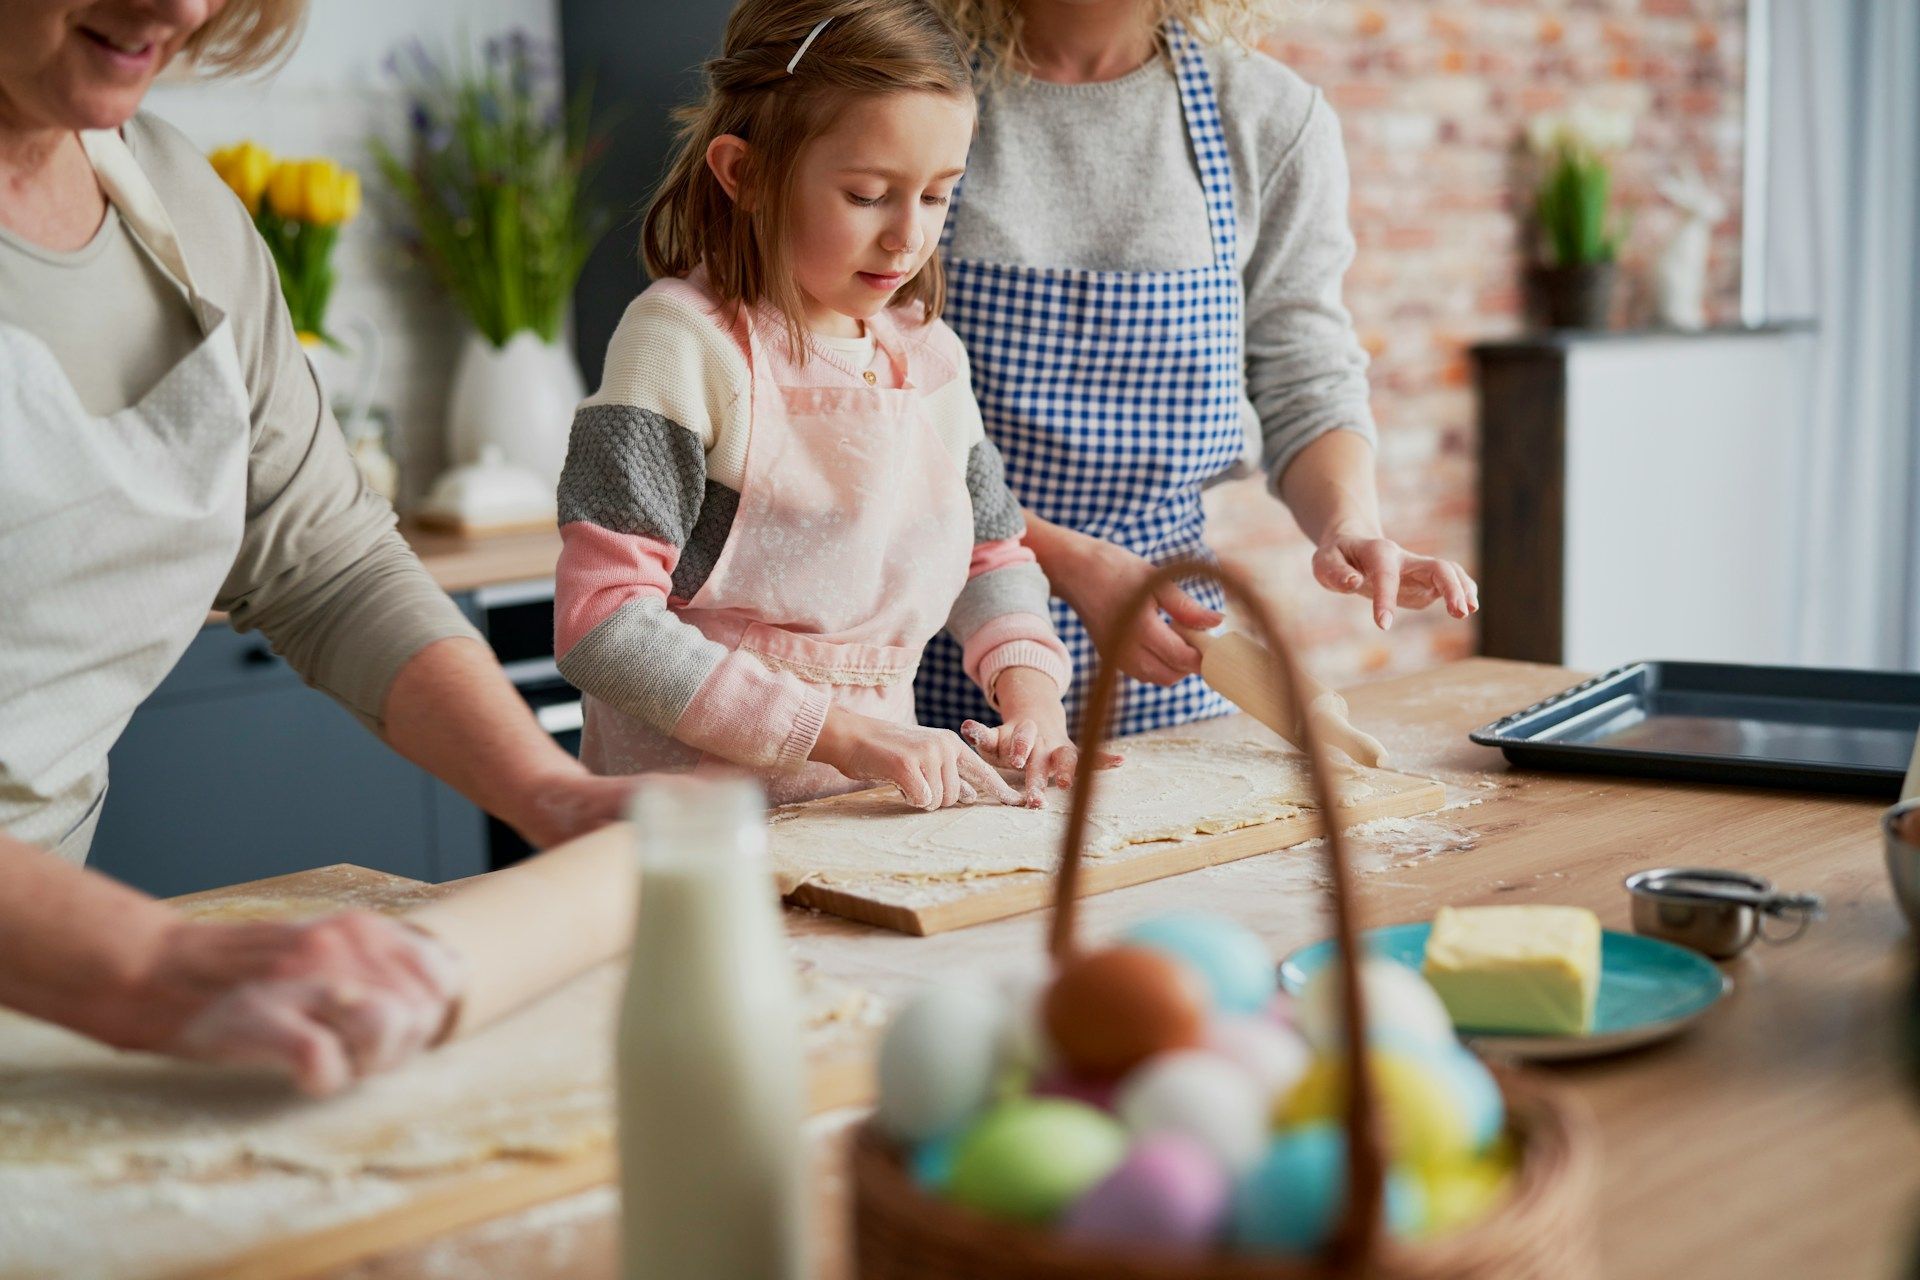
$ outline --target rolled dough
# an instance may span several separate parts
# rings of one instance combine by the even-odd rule
[[[881,789],[788,807],[772,814],[769,843],[780,891],[789,894],[803,883],[846,884],[879,880],[917,884],[950,883],[1054,868],[1065,837],[1069,796],[1063,789],[1049,789],[1043,810],[978,804],[928,813],[907,807],[895,790]],[[1160,737],[1119,744],[1126,761],[1099,777],[1085,852],[1089,858],[1107,857],[1132,845],[1224,832],[1275,820],[1315,807],[1304,757],[1255,743]],[[1335,784],[1341,806],[1353,804],[1374,790],[1355,769],[1341,766]]]

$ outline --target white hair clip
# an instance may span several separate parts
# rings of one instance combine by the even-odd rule
[[[813,27],[787,65],[786,70],[789,75],[793,74],[798,64],[816,38],[832,19],[830,17],[822,20]]]

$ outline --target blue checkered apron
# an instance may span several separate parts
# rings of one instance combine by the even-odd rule
[[[1005,456],[1009,486],[1024,507],[1053,522],[1111,541],[1155,562],[1186,554],[1205,556],[1201,486],[1235,464],[1243,454],[1243,295],[1236,254],[1237,224],[1226,146],[1211,78],[1197,43],[1175,22],[1165,24],[1188,133],[1198,164],[1212,231],[1214,259],[1202,268],[1161,272],[1101,271],[948,260],[946,317],[966,345],[986,430]],[[943,632],[926,649],[915,687],[921,723],[955,729],[966,718],[994,722],[982,694],[963,674],[959,647]],[[1193,675],[1169,688],[1123,679],[1118,734],[1129,734],[1225,714],[1233,708]],[[1076,680],[1065,705],[1075,734],[1096,656],[1089,634],[1071,609],[1055,598],[1051,618],[1073,660]],[[1203,583],[1192,594],[1212,608],[1224,603],[1218,588]],[[951,210],[942,243],[953,234]]]

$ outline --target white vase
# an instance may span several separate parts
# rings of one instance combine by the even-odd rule
[[[453,377],[448,410],[448,467],[479,464],[487,445],[496,446],[506,461],[537,476],[551,486],[557,486],[565,458],[572,417],[586,389],[570,349],[561,343],[547,343],[528,330],[514,334],[504,347],[495,347],[478,333],[468,333]]]

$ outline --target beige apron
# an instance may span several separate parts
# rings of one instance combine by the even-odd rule
[[[835,706],[900,724],[914,722],[913,677],[926,642],[943,627],[968,575],[974,518],[964,476],[924,409],[926,392],[957,375],[928,345],[911,342],[887,312],[869,318],[868,327],[900,377],[901,387],[876,386],[851,369],[806,378],[788,353],[781,318],[762,307],[743,325],[752,371],[752,431],[740,501],[726,544],[708,577],[677,615],[709,638],[827,691]],[[589,697],[581,757],[600,774],[678,770],[719,763]],[[858,787],[825,763],[809,762],[765,779],[770,800],[780,804]],[[676,282],[704,306],[710,305],[693,284]]]
[[[30,332],[0,324],[0,831],[84,862],[105,796],[108,752],[136,708],[167,674],[196,634],[240,550],[245,514],[251,406],[227,318],[196,292],[174,228],[153,187],[116,131],[85,132],[81,139],[103,189],[131,233],[185,289],[204,338],[132,407],[102,418],[88,414],[51,351]]]

